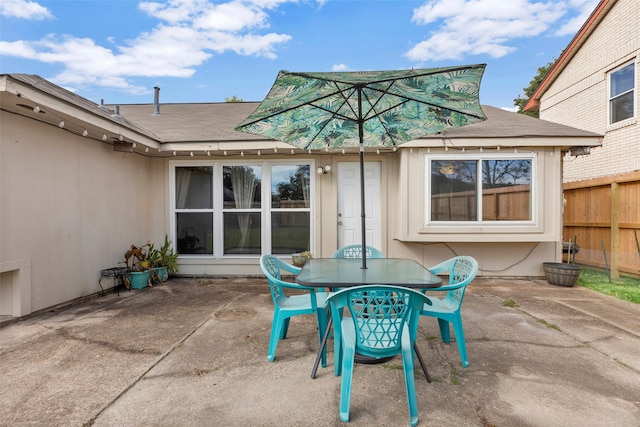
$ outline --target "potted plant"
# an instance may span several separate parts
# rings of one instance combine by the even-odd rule
[[[149,269],[150,266],[149,255],[150,242],[140,247],[133,245],[124,253],[125,263],[128,270],[125,276],[124,283],[126,288],[141,289],[147,286],[151,286],[150,279],[151,273]]]
[[[149,256],[152,272],[152,279],[154,279],[161,283],[168,279],[169,275],[177,273],[178,268],[177,265],[178,255],[173,249],[167,235],[165,235],[165,239],[163,245],[157,249],[155,249],[152,243],[149,248]]]
[[[312,259],[312,253],[309,251],[305,251],[296,254],[292,254],[292,262],[294,266],[300,267],[304,266],[304,265],[308,259]]]
[[[575,264],[575,254],[579,252],[579,248],[575,242],[569,241],[567,245],[563,244],[563,252],[568,254],[567,259],[567,263],[545,262],[543,264],[543,270],[548,282],[553,285],[571,287],[575,285],[581,273],[581,267]]]

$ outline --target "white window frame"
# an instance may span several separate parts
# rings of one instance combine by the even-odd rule
[[[538,171],[538,158],[537,153],[533,152],[529,153],[494,153],[457,154],[453,155],[449,154],[425,154],[425,197],[424,226],[432,229],[436,227],[449,228],[453,227],[460,228],[477,228],[478,226],[487,227],[501,227],[510,226],[517,227],[538,225],[538,181],[537,177]],[[431,219],[431,185],[432,171],[431,169],[432,161],[449,160],[461,161],[472,160],[479,162],[486,160],[517,160],[515,159],[527,160],[531,160],[530,193],[530,208],[531,220],[520,220],[504,221],[494,220],[488,221],[482,220],[482,197],[477,197],[476,204],[476,210],[478,219],[474,221],[435,221]],[[476,190],[478,195],[482,195],[482,170],[479,168],[479,175],[476,184]]]
[[[637,67],[634,60],[625,63],[607,73],[607,123],[608,127],[616,127],[626,123],[635,119],[637,115],[637,110],[636,106],[637,98],[637,90],[636,79]],[[631,92],[633,93],[633,98],[632,102],[633,112],[631,117],[616,122],[612,122],[612,111],[611,106],[614,98],[611,94],[612,76],[629,65],[633,65],[633,88],[623,93],[616,95],[615,99]]]
[[[224,208],[222,173],[225,166],[261,166],[261,208],[246,209],[247,212],[261,212],[261,231],[262,241],[261,254],[269,254],[271,247],[271,217],[272,211],[308,211],[310,215],[310,247],[314,248],[315,230],[313,218],[315,217],[315,163],[312,159],[299,158],[294,160],[281,159],[267,160],[258,159],[236,160],[216,160],[208,161],[186,160],[173,160],[169,162],[169,217],[170,237],[172,241],[176,243],[176,214],[183,211],[194,212],[213,212],[213,254],[180,254],[181,259],[221,259],[244,258],[259,258],[259,254],[224,254],[224,213],[231,210]],[[308,164],[310,168],[310,203],[309,208],[293,208],[289,209],[277,208],[271,208],[271,166],[278,165],[300,165]],[[200,167],[208,166],[213,167],[213,209],[176,209],[176,167]]]

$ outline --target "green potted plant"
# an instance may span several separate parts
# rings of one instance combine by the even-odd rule
[[[140,247],[136,247],[135,245],[131,245],[129,250],[126,251],[124,255],[125,261],[128,271],[125,276],[124,282],[126,288],[140,289],[151,285],[150,280],[151,272],[149,269],[150,266],[149,255],[150,242]]]
[[[178,254],[174,252],[173,248],[167,235],[165,235],[164,243],[157,251],[158,280],[163,281],[167,280],[169,276],[177,273],[178,269],[177,262],[178,258]]]
[[[149,264],[150,275],[150,279],[152,283],[162,283],[167,279],[168,275],[165,268],[162,266],[161,259],[160,250],[155,248],[154,244],[150,244],[148,248],[147,257]]]
[[[300,267],[304,266],[304,265],[308,259],[312,259],[313,257],[311,252],[309,251],[305,251],[296,254],[292,254],[292,264],[298,267]]]

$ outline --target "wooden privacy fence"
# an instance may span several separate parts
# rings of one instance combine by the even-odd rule
[[[530,185],[516,185],[482,190],[482,221],[513,221],[530,219]],[[438,221],[476,221],[477,197],[476,191],[460,191],[455,192],[432,195],[431,202],[431,211],[432,219]]]
[[[617,278],[622,273],[640,278],[640,171],[630,173],[568,183],[563,186],[565,200],[563,238],[567,242],[575,238],[580,251],[575,256],[575,263],[610,270],[611,278]]]

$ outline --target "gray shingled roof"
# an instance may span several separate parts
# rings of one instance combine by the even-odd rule
[[[270,139],[233,130],[233,129],[257,108],[260,102],[222,103],[168,103],[159,105],[160,114],[156,116],[154,104],[120,104],[119,109],[122,120],[118,120],[121,124],[153,138],[162,143],[205,143],[264,142]],[[585,142],[584,138],[595,141],[593,145],[600,144],[601,135],[571,127],[510,112],[490,106],[482,106],[488,120],[472,125],[450,129],[442,135],[432,135],[421,138],[410,144],[414,145],[434,139],[465,139],[564,138],[568,140],[554,145],[571,146],[571,139],[580,139],[580,145]],[[10,74],[11,78],[37,89],[76,107],[90,112],[96,115],[113,120],[113,112],[115,105],[108,105],[112,112],[103,110],[105,106],[101,106],[60,87],[36,75]]]
[[[482,122],[462,127],[452,128],[444,133],[449,138],[506,138],[529,137],[601,137],[601,135],[591,132],[556,123],[535,118],[525,115],[511,112],[491,106],[483,105],[482,108],[488,119]],[[428,136],[424,138],[440,138],[440,136]]]
[[[255,140],[260,141],[266,139],[233,130],[236,126],[252,113],[259,104],[258,102],[240,102],[236,103],[208,103],[160,104],[160,115],[153,115],[155,110],[153,104],[120,105],[121,115],[156,134],[164,142],[225,142]],[[487,117],[487,121],[463,127],[451,129],[444,134],[448,138],[507,138],[530,137],[598,137],[598,134],[510,112],[486,105],[482,107]],[[432,135],[420,139],[442,138],[442,135]]]

